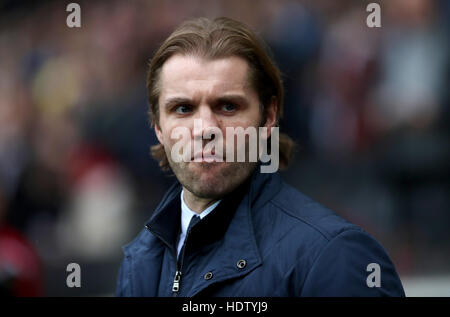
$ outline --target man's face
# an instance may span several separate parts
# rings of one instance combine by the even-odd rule
[[[244,59],[237,57],[230,57],[211,60],[193,56],[175,55],[166,61],[162,68],[160,76],[159,117],[159,122],[155,129],[158,139],[164,147],[170,166],[180,183],[195,196],[203,198],[220,198],[234,189],[248,177],[256,166],[255,162],[219,162],[192,161],[176,163],[171,156],[172,147],[180,140],[171,138],[172,131],[176,128],[181,127],[189,128],[192,145],[195,139],[202,138],[202,133],[216,127],[222,132],[224,148],[226,144],[226,127],[237,128],[258,127],[262,119],[258,95],[249,82],[248,75],[248,64]],[[268,118],[266,126],[271,127],[275,120],[275,108],[268,112]],[[198,131],[194,129],[194,120],[201,119],[202,129]],[[211,140],[203,140],[203,145]],[[198,158],[199,153],[191,153]],[[203,151],[203,156],[208,154]],[[202,156],[200,152],[200,161]]]

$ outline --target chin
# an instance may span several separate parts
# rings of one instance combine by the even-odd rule
[[[202,184],[198,186],[194,185],[194,189],[190,191],[194,194],[194,195],[201,198],[216,199],[221,199],[227,192],[223,190],[223,189],[216,186],[209,187]]]
[[[198,197],[219,199],[231,192],[247,178],[253,169],[254,165],[246,163],[214,162],[189,162],[182,164],[173,164],[172,169],[180,183],[192,193]]]
[[[208,198],[220,198],[229,192],[233,182],[233,178],[231,173],[226,173],[226,164],[219,162],[213,163],[191,163],[195,165],[189,167],[191,172],[190,184],[184,184],[192,193],[199,197]]]
[[[216,186],[222,184],[227,174],[223,172],[227,169],[223,164],[219,163],[193,163],[196,164],[192,169],[194,176],[199,182],[209,186]]]

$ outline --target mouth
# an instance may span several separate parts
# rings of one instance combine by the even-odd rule
[[[200,162],[211,163],[220,161],[220,157],[215,155],[215,151],[213,149],[212,151],[204,152],[201,151],[196,153],[191,157],[191,161],[194,162]],[[224,161],[224,159],[222,156],[222,161]]]

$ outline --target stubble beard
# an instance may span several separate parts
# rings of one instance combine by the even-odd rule
[[[249,145],[247,138],[244,143],[245,155],[245,162],[238,162],[236,154],[237,148],[235,148],[233,160],[232,162],[217,162],[181,162],[177,163],[172,160],[171,155],[171,147],[164,145],[165,152],[171,169],[177,178],[181,185],[198,198],[209,199],[220,199],[233,191],[246,180],[248,179],[258,165],[258,162],[250,162],[248,154]],[[262,126],[266,119],[261,116],[258,123],[255,127]],[[239,146],[235,139],[236,146]],[[224,148],[223,153],[227,150]]]
[[[165,147],[165,151],[171,168],[181,185],[198,198],[209,199],[220,199],[230,193],[246,180],[252,173],[257,166],[257,162],[183,162],[177,163],[172,160],[170,156],[170,149]]]

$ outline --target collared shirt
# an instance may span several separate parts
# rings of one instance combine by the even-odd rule
[[[177,256],[178,256],[183,245],[185,240],[188,227],[192,217],[197,214],[202,219],[206,216],[213,210],[214,210],[221,200],[218,201],[208,207],[199,214],[191,210],[186,204],[183,197],[184,193],[184,188],[181,192],[181,197],[180,195],[181,203],[181,210],[182,208],[181,217],[181,233],[179,237],[179,240],[177,248]]]

